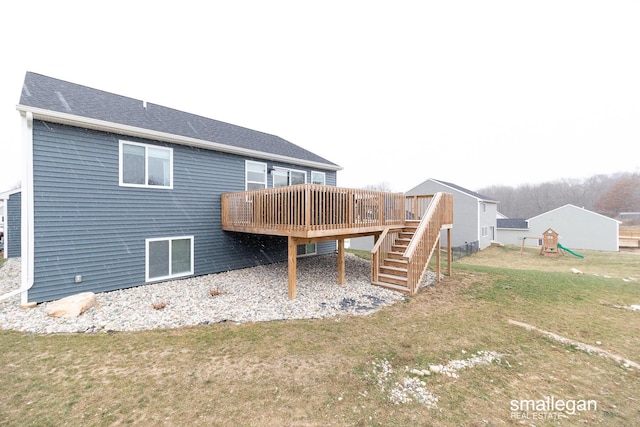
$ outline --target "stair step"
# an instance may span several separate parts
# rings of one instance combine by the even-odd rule
[[[403,259],[404,253],[404,251],[400,252],[394,251],[392,251],[387,253],[387,258],[390,259]]]
[[[381,273],[377,275],[380,282],[388,283],[396,285],[403,286],[407,287],[407,277],[403,277],[389,274],[385,274]]]
[[[407,246],[393,244],[391,248],[392,250],[392,252],[404,253],[407,248]]]
[[[378,286],[397,291],[404,293],[410,294],[410,289],[406,286],[397,285],[378,281],[379,282],[372,282],[372,284]]]
[[[411,238],[401,237],[397,237],[399,238],[396,238],[394,243],[398,245],[408,246],[411,240]]]
[[[406,269],[408,264],[407,260],[401,259],[386,258],[382,260],[382,266],[388,266],[402,268]]]
[[[384,274],[389,275],[406,278],[408,274],[406,266],[404,268],[402,267],[388,266],[382,265],[384,266],[380,266],[379,271],[380,274]]]

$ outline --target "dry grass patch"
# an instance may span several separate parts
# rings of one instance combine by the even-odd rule
[[[525,247],[521,254],[521,247],[507,245],[499,247],[490,247],[471,256],[457,260],[458,264],[485,266],[513,269],[520,269],[547,272],[570,272],[573,267],[585,274],[594,275],[606,278],[635,278],[640,285],[640,255],[635,253],[574,250],[574,252],[584,255],[584,260],[567,253],[554,258],[540,255],[539,249]]]
[[[587,274],[576,275],[537,264],[546,261],[530,256],[531,265],[499,267],[482,253],[454,264],[454,275],[417,295],[371,315],[321,320],[285,321],[238,325],[230,323],[174,330],[108,334],[36,336],[0,330],[0,397],[0,424],[9,426],[42,425],[106,425],[333,426],[391,426],[428,425],[441,426],[522,425],[522,419],[514,419],[509,405],[513,399],[541,399],[548,395],[560,399],[596,399],[598,410],[565,415],[564,420],[525,420],[523,425],[632,425],[640,416],[640,373],[607,358],[595,356],[507,323],[508,319],[520,320],[583,342],[601,341],[603,348],[640,362],[640,313],[611,307],[636,303],[640,300],[639,284]],[[456,376],[415,374],[435,366],[468,359],[482,352],[501,354],[499,360],[458,370]],[[434,406],[424,403],[411,393],[406,403],[395,403],[390,394],[400,384],[427,392],[438,399]],[[516,255],[500,248],[488,250],[508,264],[515,260]],[[391,368],[381,388],[379,375],[382,360]],[[626,267],[625,275],[637,274],[637,267]],[[591,264],[609,272],[605,260],[599,265]]]

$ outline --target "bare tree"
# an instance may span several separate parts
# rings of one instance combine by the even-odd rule
[[[623,175],[614,180],[607,191],[595,202],[595,207],[598,212],[611,217],[616,217],[622,212],[629,212],[640,211],[640,173]]]
[[[389,192],[393,192],[388,182],[379,182],[381,183],[367,185],[361,189],[374,191]]]
[[[607,216],[614,217],[625,211],[640,211],[640,173],[621,173],[612,175],[595,175],[584,180],[574,179],[566,179],[537,184],[525,184],[517,187],[503,186],[490,186],[477,191],[500,202],[498,208],[500,212],[510,218],[518,218],[527,219],[564,205],[571,204],[589,209]]]

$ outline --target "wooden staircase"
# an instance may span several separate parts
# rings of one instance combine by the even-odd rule
[[[438,280],[440,271],[439,252],[441,230],[447,229],[449,271],[450,275],[451,261],[450,233],[453,225],[453,195],[445,193],[436,193],[425,210],[407,211],[407,217],[402,225],[390,226],[383,231],[377,240],[372,250],[371,279],[372,284],[409,294],[415,294],[426,271],[432,255],[436,253],[439,259],[436,264]]]
[[[408,285],[408,261],[404,258],[404,254],[408,247],[414,235],[419,224],[419,221],[407,221],[406,226],[396,233],[395,237],[391,246],[391,250],[387,252],[381,261],[377,276],[378,280],[372,283],[373,284],[405,293],[410,293],[410,289]]]

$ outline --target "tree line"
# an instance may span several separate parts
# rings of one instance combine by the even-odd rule
[[[537,184],[526,184],[515,187],[499,185],[495,185],[475,190],[479,193],[499,202],[498,211],[509,218],[528,219],[553,209],[570,204],[613,218],[619,218],[622,212],[640,212],[640,173],[623,172],[609,175],[595,175],[586,179],[563,179]]]

